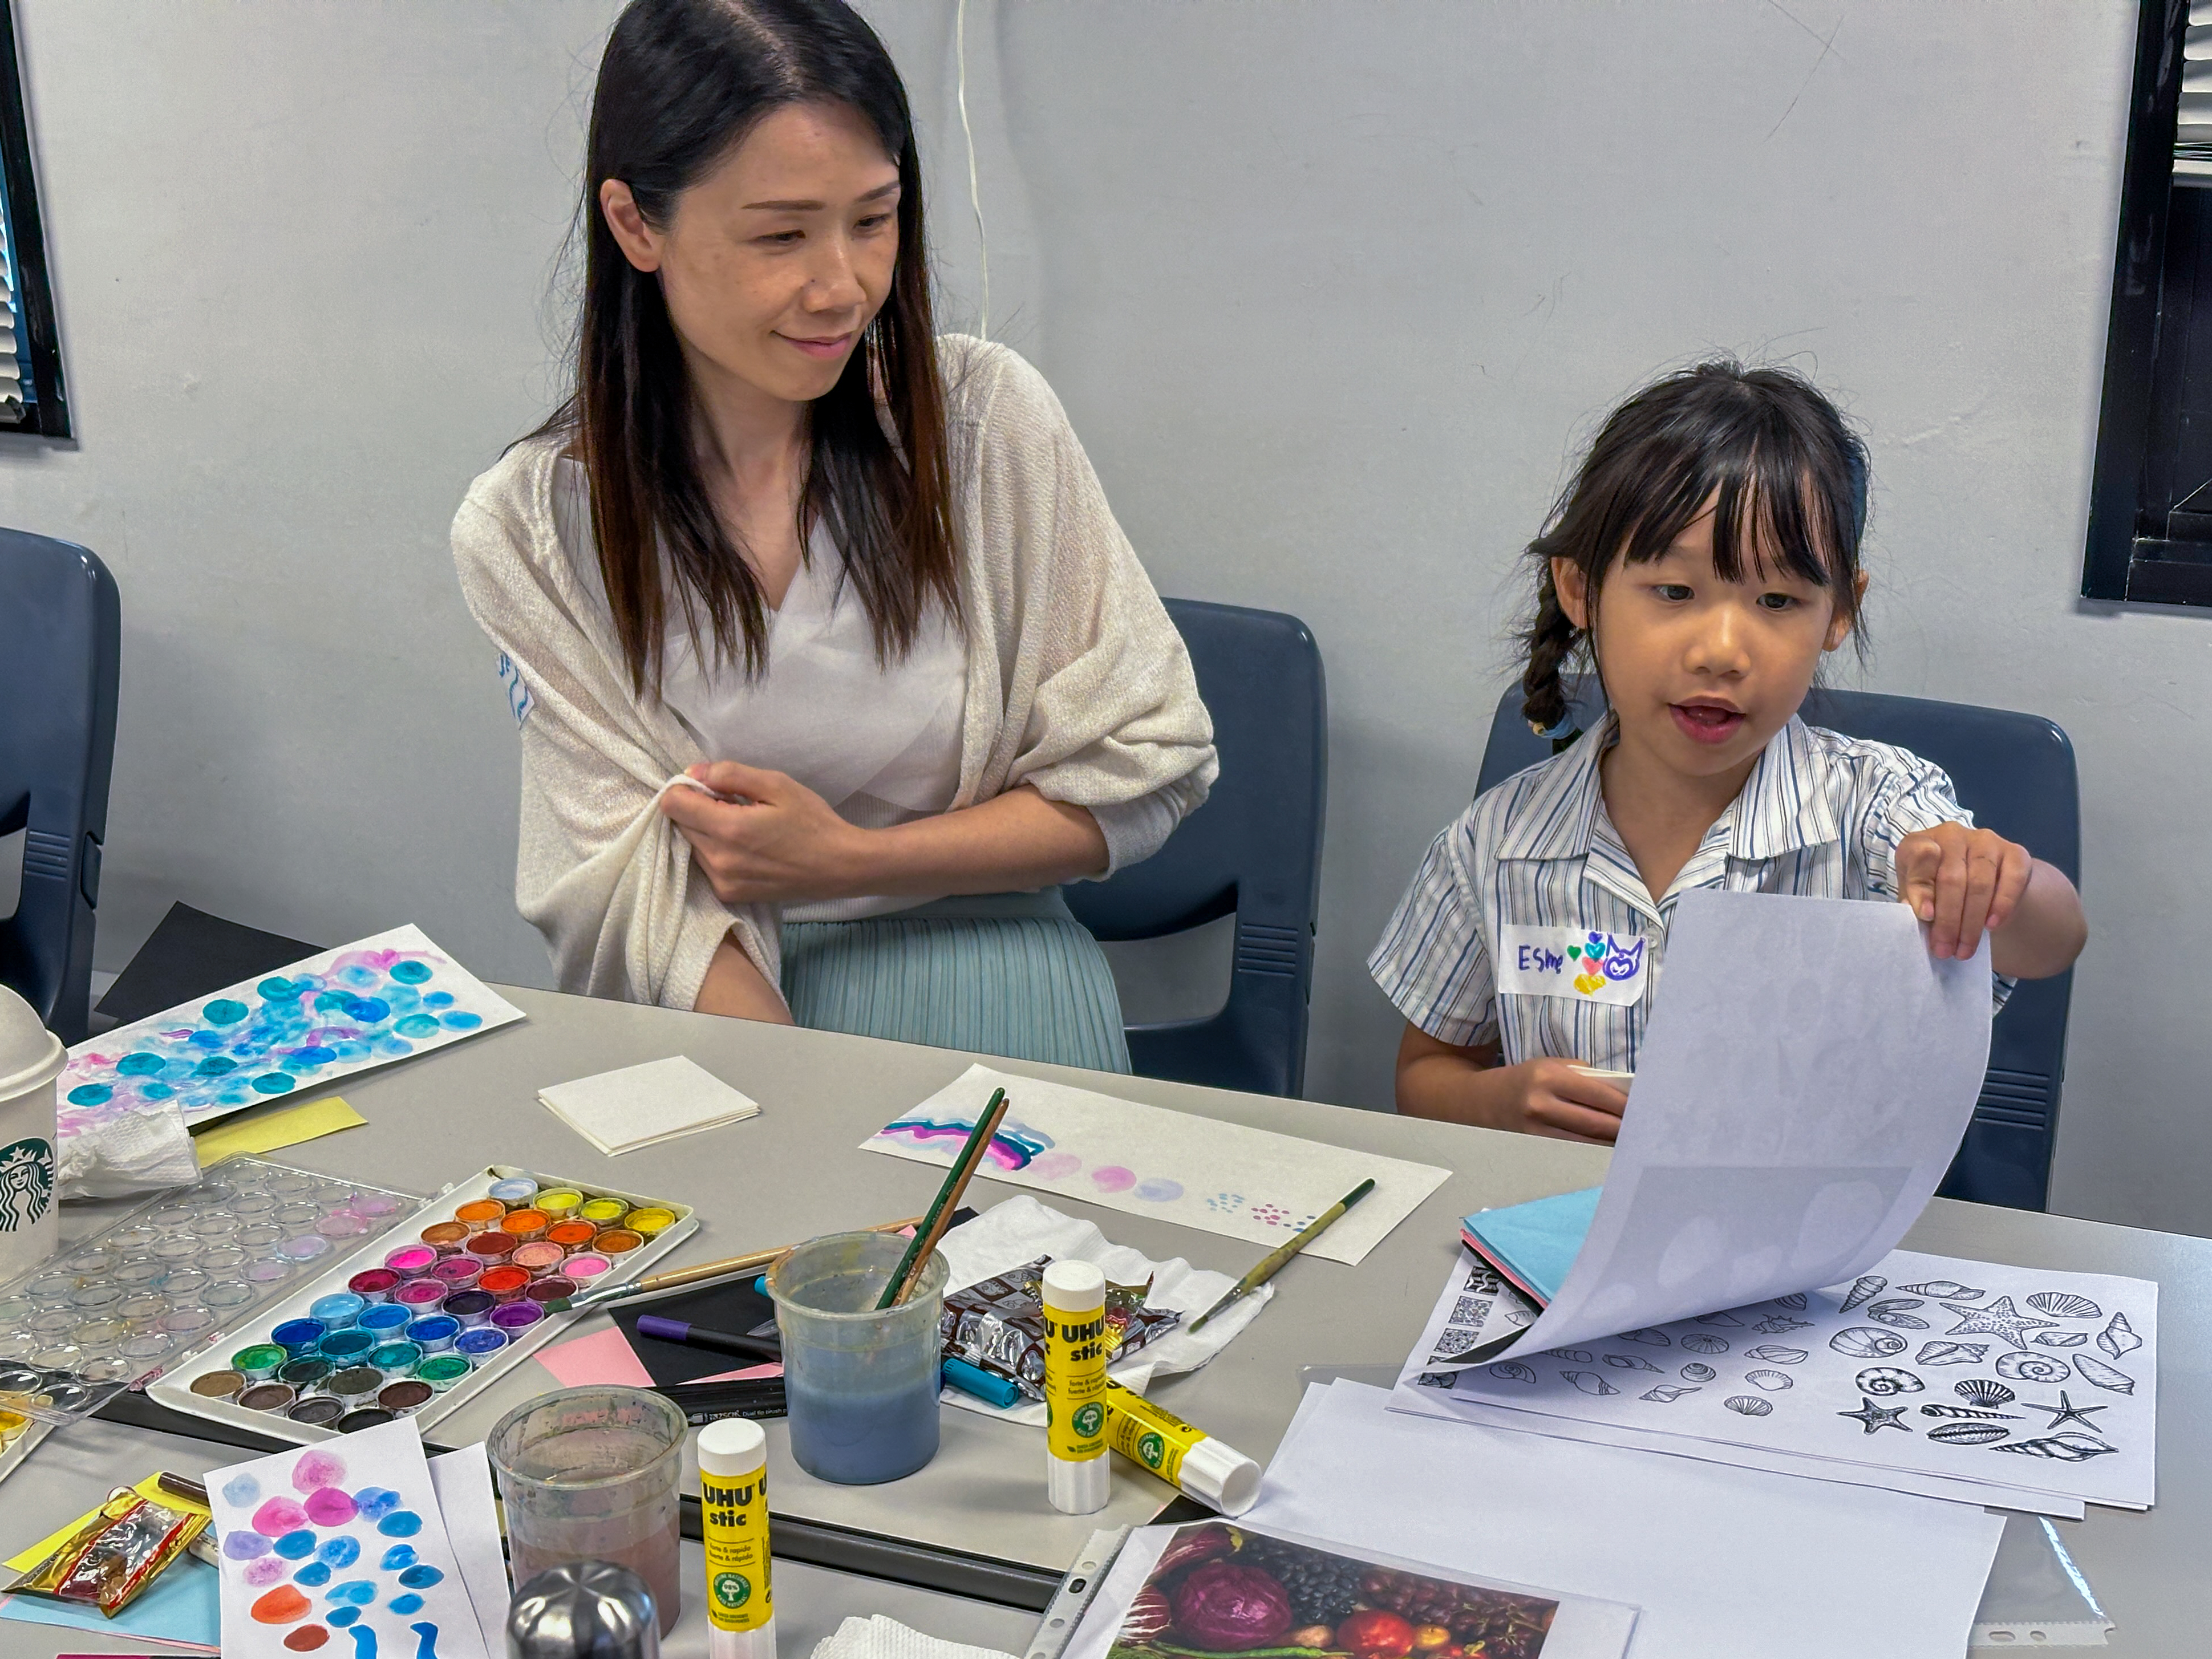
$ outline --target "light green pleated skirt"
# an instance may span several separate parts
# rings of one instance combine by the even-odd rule
[[[1005,894],[945,899],[895,915],[851,921],[787,923],[782,933],[782,988],[800,1026],[1125,1073],[1131,1070],[1117,990],[1103,952],[1054,889],[1034,894]]]

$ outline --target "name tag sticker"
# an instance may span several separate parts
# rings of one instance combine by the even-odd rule
[[[1613,1006],[1629,1006],[1639,1001],[1646,985],[1649,941],[1645,937],[1553,927],[1508,926],[1501,931],[1498,984],[1504,993],[1565,998]]]

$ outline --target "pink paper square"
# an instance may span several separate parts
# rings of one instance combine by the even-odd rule
[[[533,1357],[565,1388],[612,1384],[651,1389],[653,1382],[619,1327],[611,1325],[597,1334],[573,1339],[538,1351]]]

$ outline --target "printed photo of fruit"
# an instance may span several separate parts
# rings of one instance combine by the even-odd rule
[[[1123,1618],[1108,1659],[1209,1659],[1234,1655],[1245,1659],[1536,1659],[1559,1608],[1556,1601],[1419,1574],[1264,1534],[1222,1521],[1183,1527],[1173,1535]]]

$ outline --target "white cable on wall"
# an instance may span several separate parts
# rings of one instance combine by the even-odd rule
[[[964,41],[964,24],[967,0],[957,0],[956,17],[957,100],[965,143],[971,206],[978,235],[981,296],[978,335],[988,340],[990,299],[988,240],[981,201],[975,147],[967,107],[966,91],[967,70]]]

